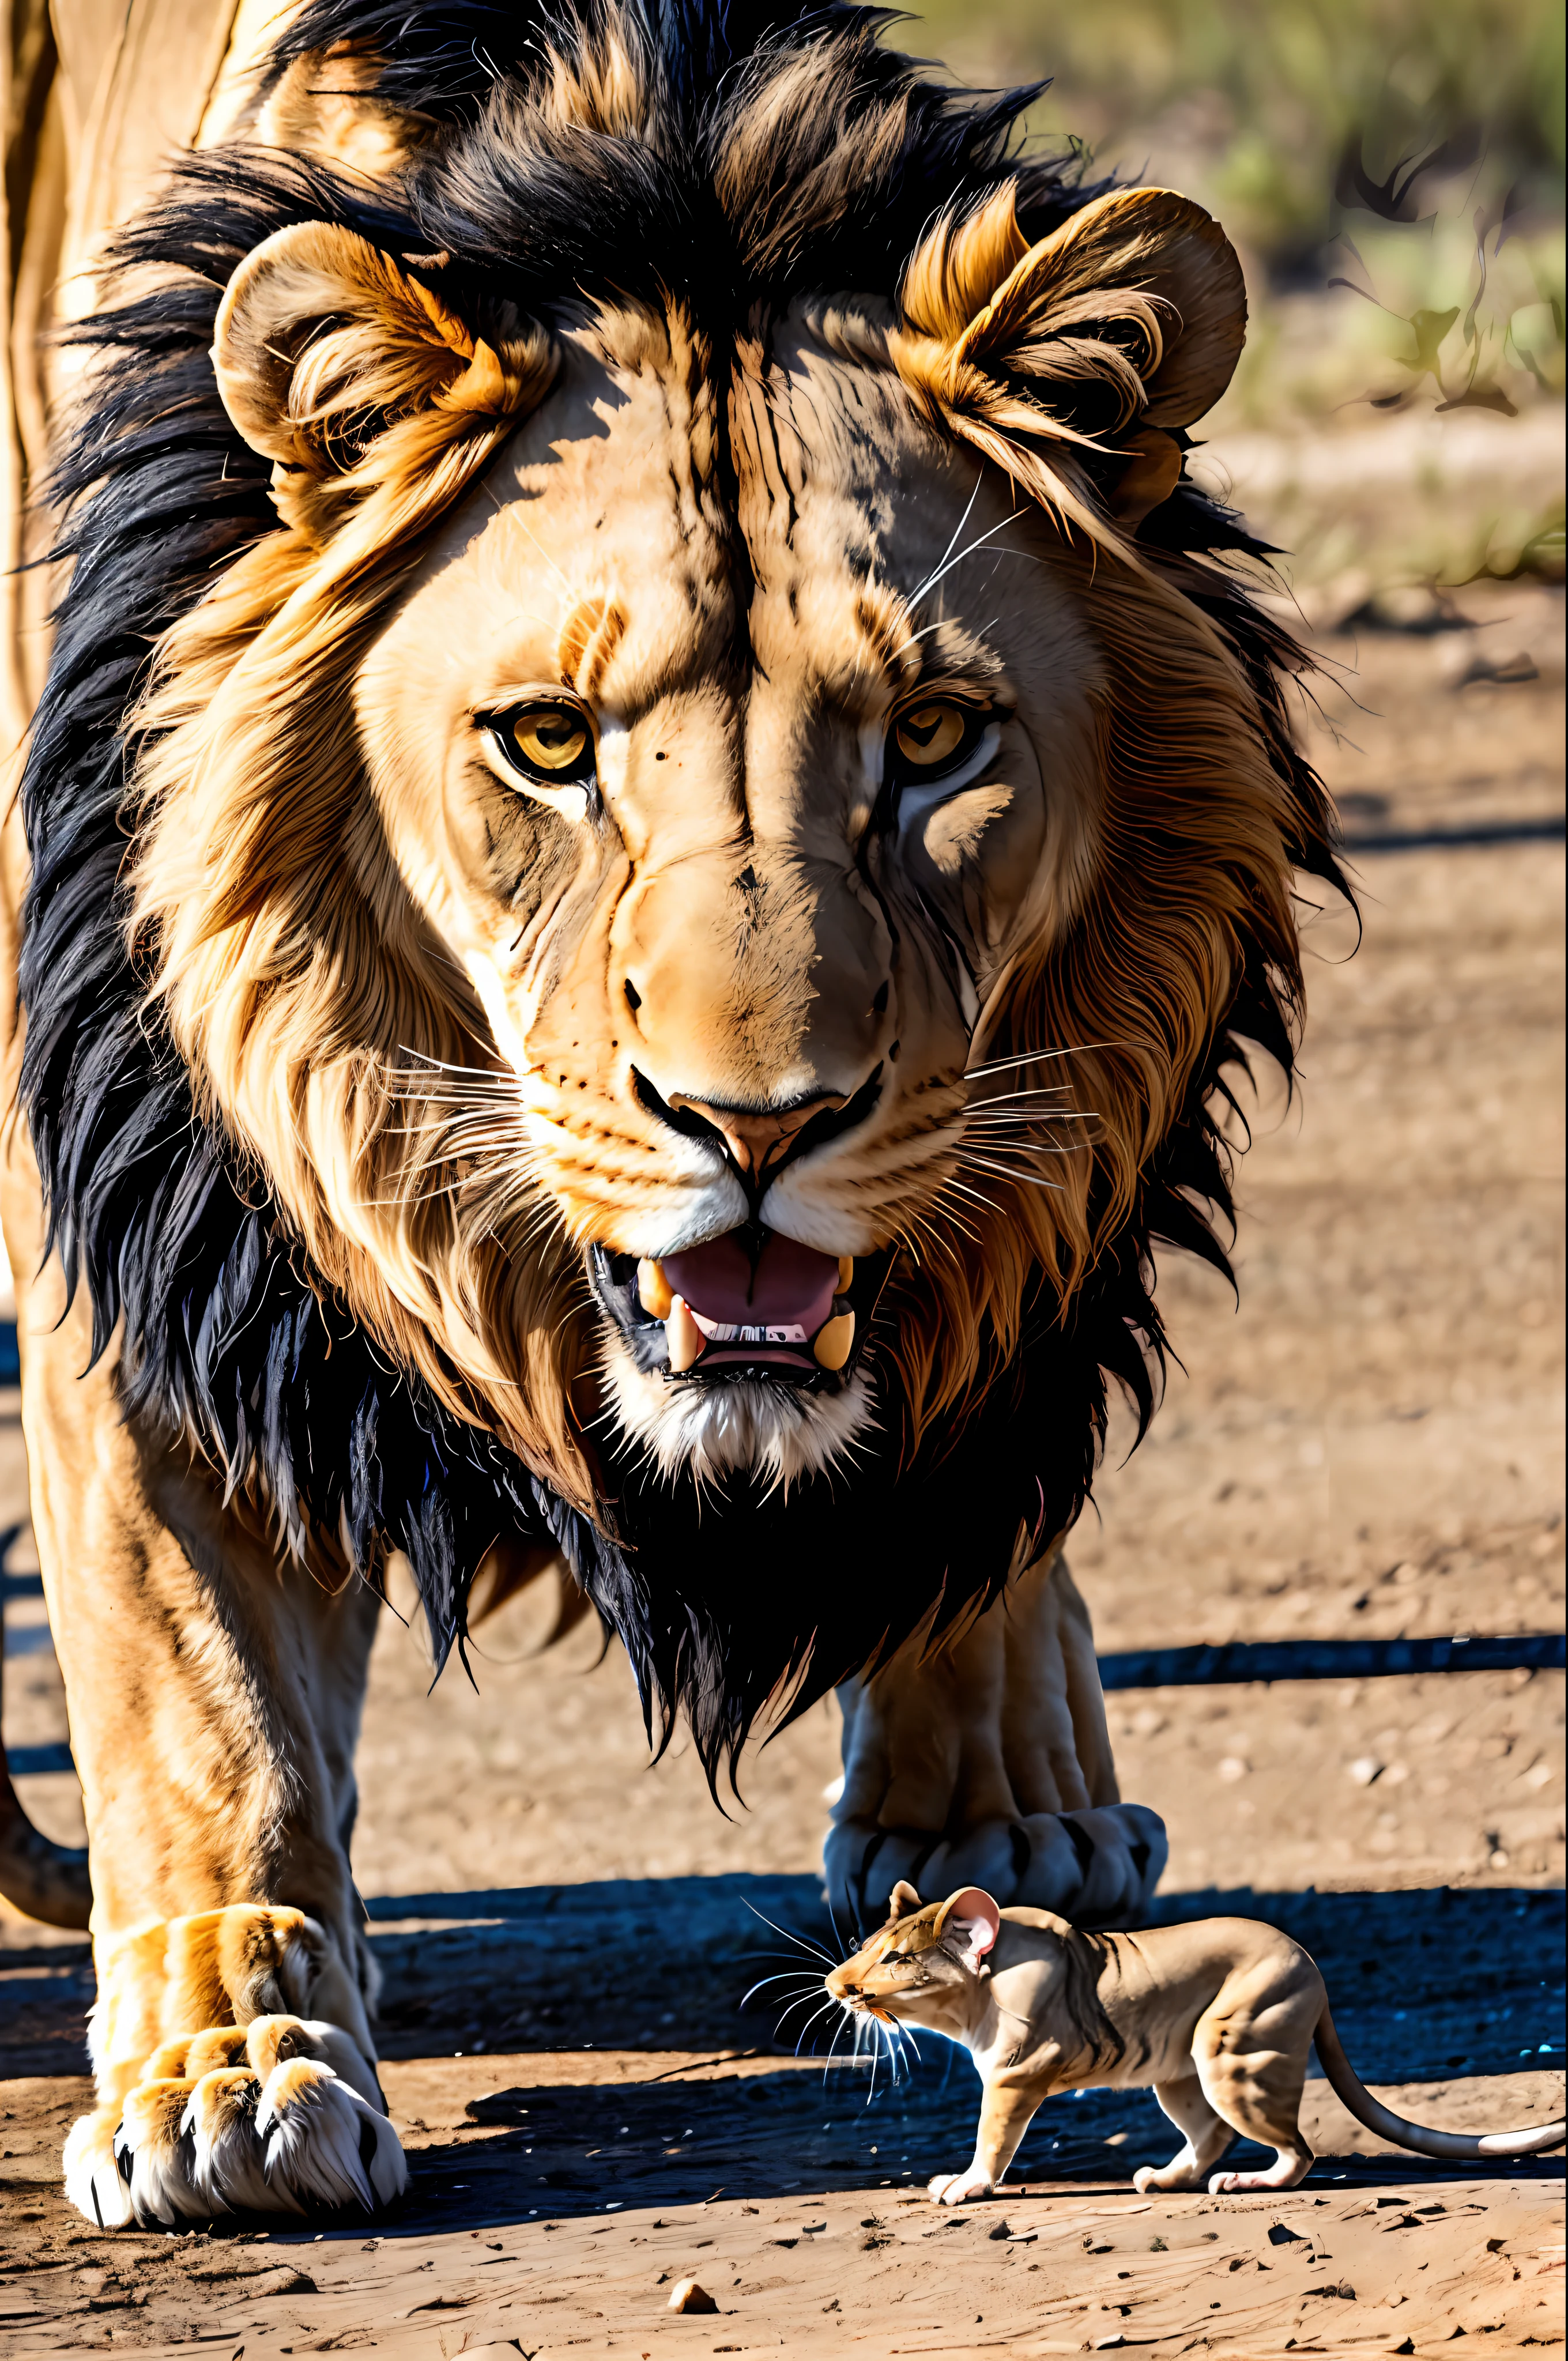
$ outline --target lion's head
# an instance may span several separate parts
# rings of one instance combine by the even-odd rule
[[[1223,1195],[1203,1111],[1234,1027],[1282,1050],[1298,991],[1291,864],[1326,862],[1327,813],[1281,722],[1269,630],[1203,550],[1242,538],[1181,477],[1188,431],[1226,386],[1245,333],[1244,282],[1224,236],[1197,206],[1157,188],[1083,188],[1058,167],[1008,161],[1016,100],[982,108],[878,47],[874,16],[840,9],[698,57],[629,0],[484,52],[486,76],[409,18],[316,0],[280,61],[260,131],[363,162],[336,97],[330,137],[303,101],[332,48],[334,91],[365,86],[378,179],[247,150],[198,160],[128,253],[184,269],[188,317],[205,301],[234,481],[269,489],[271,530],[231,531],[204,580],[185,568],[127,720],[126,961],[241,1190],[261,1191],[314,1290],[440,1405],[604,1524],[637,1456],[678,1481],[833,1471],[879,1434],[906,1459],[1007,1374],[1030,1320],[1070,1331],[1075,1299],[1113,1248],[1135,1276],[1151,1225],[1202,1240],[1186,1197]]]

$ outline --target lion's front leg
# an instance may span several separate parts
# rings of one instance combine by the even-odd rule
[[[1154,1811],[1119,1802],[1088,1612],[1058,1551],[1026,1569],[959,1641],[923,1656],[916,1642],[872,1681],[842,1687],[844,1781],[824,1856],[830,1902],[853,1927],[865,1928],[881,1918],[896,1882],[905,1878],[928,1898],[972,1882],[1006,1903],[1047,1908],[1083,1923],[1124,1923],[1143,1914],[1168,1852],[1163,1825]]]
[[[231,2211],[377,2207],[402,2189],[406,2169],[378,2087],[368,2012],[372,1977],[346,1853],[356,1804],[353,1760],[378,1599],[328,1554],[310,1569],[280,1560],[260,1515],[224,1503],[220,1486],[182,1441],[152,1435],[124,1418],[108,1367],[81,1375],[89,1355],[79,1305],[59,1327],[59,1274],[52,1265],[26,1290],[18,1312],[33,1514],[88,1829],[97,1995],[89,2033],[100,2104],[74,2127],[66,2148],[67,2193],[101,2224],[199,2222]],[[29,1207],[14,1165],[5,1177],[6,1230],[23,1272]]]

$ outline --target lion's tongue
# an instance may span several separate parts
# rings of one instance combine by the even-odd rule
[[[839,1271],[836,1259],[778,1234],[769,1234],[755,1268],[733,1232],[687,1252],[664,1257],[663,1268],[673,1291],[684,1297],[700,1330],[713,1343],[806,1345],[830,1316]]]

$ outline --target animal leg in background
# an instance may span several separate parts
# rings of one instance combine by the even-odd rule
[[[1234,2132],[1209,2103],[1197,2072],[1178,2081],[1155,2084],[1155,2094],[1165,2114],[1184,2136],[1185,2145],[1165,2168],[1142,2167],[1134,2174],[1134,2186],[1140,2194],[1203,2188],[1207,2175],[1220,2161],[1232,2141]]]
[[[121,1414],[111,1355],[85,1376],[91,1340],[82,1298],[61,1322],[63,1284],[55,1260],[38,1272],[41,1227],[38,1178],[25,1137],[14,1131],[0,1181],[7,1240],[16,1274],[31,1500],[49,1617],[65,1686],[89,1835],[97,1996],[90,2033],[99,2105],[74,2127],[67,2145],[67,2190],[82,2212],[104,2224],[208,2220],[236,2202],[297,2213],[310,2202],[383,2200],[403,2185],[403,2157],[378,2101],[368,2015],[373,1984],[346,1854],[356,1807],[353,1753],[378,1599],[340,1565],[306,1569],[280,1562],[259,1521],[223,1504],[221,1485],[181,1440],[152,1435]],[[310,2022],[261,2060],[245,2054],[246,2029],[280,2015]],[[194,2076],[168,2049],[225,2033]],[[196,2155],[218,2159],[202,2180],[193,2170]],[[233,2082],[222,2107],[211,2081]]]
[[[933,1893],[972,1883],[1005,1903],[1048,1908],[1083,1924],[1135,1923],[1146,1909],[1168,1855],[1163,1823],[1147,1807],[1120,1803],[1087,1609],[1058,1551],[1050,1551],[1014,1579],[1003,1598],[952,1643],[923,1655],[918,1637],[874,1680],[842,1685],[844,1782],[824,1854],[830,1903],[852,1927],[877,1924],[901,1878]]]

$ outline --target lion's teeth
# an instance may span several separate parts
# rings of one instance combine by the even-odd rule
[[[645,1258],[639,1261],[637,1268],[639,1299],[642,1307],[652,1318],[662,1321],[668,1320],[674,1297],[661,1261]]]
[[[673,1372],[681,1373],[694,1366],[705,1348],[705,1340],[684,1299],[676,1295],[672,1297],[665,1325],[669,1366]]]
[[[818,1365],[830,1371],[838,1371],[843,1367],[852,1349],[855,1333],[855,1315],[851,1310],[829,1320],[817,1334],[813,1345],[814,1356]]]
[[[836,1292],[840,1295],[848,1293],[853,1279],[854,1261],[852,1257],[841,1256],[839,1259]]]

